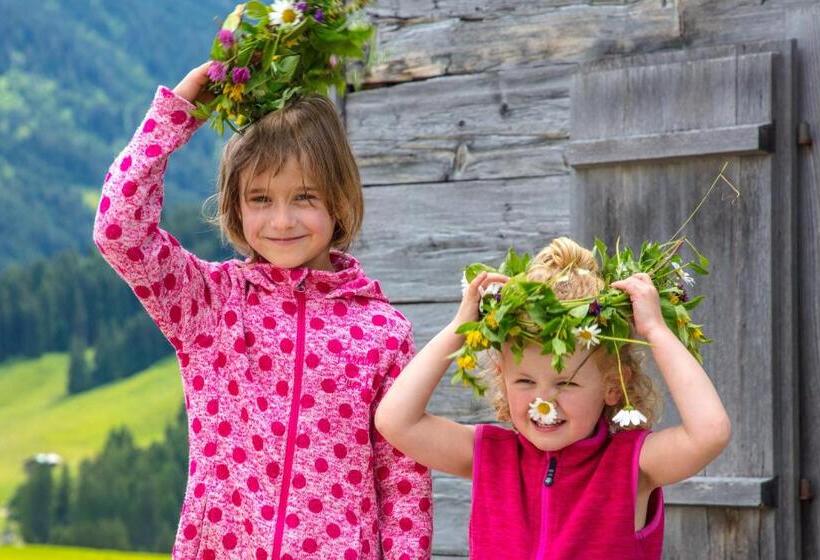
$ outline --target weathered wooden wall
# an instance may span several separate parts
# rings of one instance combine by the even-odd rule
[[[570,139],[571,85],[579,65],[600,59],[713,46],[797,38],[795,67],[798,85],[798,118],[820,131],[820,10],[817,0],[380,0],[369,10],[379,25],[380,61],[365,80],[366,89],[346,96],[344,108],[347,125],[366,183],[366,221],[361,244],[355,249],[371,275],[381,278],[389,295],[415,322],[418,347],[428,340],[453,312],[460,293],[460,268],[475,260],[498,261],[509,245],[532,252],[558,234],[569,233],[574,176],[565,156]],[[799,152],[798,224],[801,243],[794,273],[800,321],[793,337],[799,341],[802,476],[820,482],[820,437],[811,432],[820,426],[817,340],[820,336],[820,291],[816,287],[820,198],[817,191],[817,151],[804,145]],[[762,546],[746,549],[748,538],[759,544],[756,522],[746,523],[735,510],[714,508],[710,514],[730,531],[703,555],[687,547],[689,535],[708,531],[709,515],[694,520],[670,511],[666,556],[671,557],[722,557],[732,545],[755,558],[775,558],[775,551]],[[442,556],[465,556],[470,484],[447,477],[436,477],[436,553]],[[488,409],[444,380],[434,400],[433,410],[467,422],[490,421]],[[805,559],[820,557],[820,516],[813,501],[802,502],[802,546]],[[753,425],[740,427],[746,441],[735,440],[726,457],[743,457],[740,446],[754,444]],[[777,515],[777,508],[760,513],[762,517]]]

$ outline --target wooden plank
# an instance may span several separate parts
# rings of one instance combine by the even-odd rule
[[[361,238],[354,246],[353,253],[359,257],[368,273],[381,280],[389,297],[396,303],[460,301],[462,271],[465,266],[473,262],[500,263],[510,246],[530,252],[541,248],[553,238],[567,233],[569,225],[569,195],[567,178],[559,176],[495,181],[468,181],[446,184],[416,184],[404,186],[374,187],[365,189],[365,206],[367,210]]]
[[[437,472],[433,472],[434,511],[434,526],[433,549],[435,554],[451,555],[456,556],[462,554],[466,556],[468,548],[468,531],[471,502],[471,481]]]
[[[366,83],[376,84],[393,83],[456,74],[478,73],[502,66],[511,66],[545,61],[566,63],[593,59],[606,54],[624,54],[641,50],[656,50],[672,44],[679,39],[678,11],[672,2],[665,5],[657,0],[638,0],[627,5],[581,5],[541,11],[537,7],[524,18],[515,10],[497,10],[498,17],[479,19],[452,17],[445,19],[418,18],[409,20],[397,19],[378,20],[381,60],[373,66],[365,79]]]
[[[484,0],[380,0],[367,9],[368,14],[382,21],[395,19],[402,20],[426,20],[448,18],[458,18],[468,20],[477,20],[496,19],[512,13],[519,17],[538,15],[568,6],[580,6],[585,7],[591,4],[600,5],[622,6],[634,4],[640,0],[533,0],[525,2],[518,0],[493,0],[492,4]]]
[[[489,71],[478,75],[446,77],[381,89],[356,92],[346,97],[346,125],[365,185],[523,177],[568,174],[569,170],[563,162],[563,144],[568,137],[569,123],[569,91],[573,65],[541,65]]]
[[[773,151],[774,126],[770,123],[755,125],[742,125],[710,129],[640,135],[593,140],[570,142],[565,153],[568,164],[575,167],[666,159],[710,155],[759,155]]]
[[[774,90],[776,111],[775,120],[785,133],[777,135],[777,157],[772,158],[771,183],[773,187],[772,206],[772,273],[771,282],[772,306],[772,328],[771,351],[773,355],[772,384],[775,413],[775,471],[778,475],[778,514],[776,520],[777,558],[796,558],[801,556],[801,505],[798,499],[800,459],[799,357],[798,340],[802,330],[798,325],[799,298],[797,278],[792,274],[780,274],[779,271],[793,271],[798,269],[799,263],[796,250],[798,219],[796,122],[797,98],[794,65],[794,41],[785,41],[779,44]],[[754,112],[757,107],[741,107],[740,111]]]
[[[797,319],[800,345],[799,380],[799,400],[801,431],[800,476],[807,479],[813,485],[815,494],[820,493],[820,434],[820,375],[820,347],[817,343],[820,338],[820,290],[815,279],[820,266],[820,157],[820,41],[820,6],[813,5],[788,12],[786,23],[788,36],[796,38],[799,87],[799,102],[798,113],[814,137],[813,144],[798,146],[800,186],[797,190],[797,197],[799,232],[797,281],[800,301]],[[820,558],[820,509],[816,496],[813,501],[806,501],[801,510],[802,558]]]
[[[779,0],[775,2],[768,0],[722,0],[718,2],[684,2],[681,11],[681,24],[686,45],[696,46],[731,43],[752,43],[788,37],[785,22],[786,14],[799,7],[812,5],[815,0]]]
[[[777,499],[777,485],[774,477],[717,477],[697,476],[664,488],[664,501],[668,505],[703,506],[738,507],[747,508],[775,507]]]
[[[777,510],[762,510],[759,515],[750,515],[746,509],[711,507],[677,507],[671,506],[666,508],[664,551],[663,556],[664,560],[690,560],[694,558],[730,560],[748,560],[752,559],[767,560],[775,558],[773,539],[767,540],[749,537],[759,534],[767,526],[773,525]]]
[[[495,422],[495,417],[494,413],[486,400],[473,397],[471,390],[459,385],[452,385],[450,381],[455,370],[452,365],[443,377],[436,390],[428,407],[428,411],[434,414],[447,417],[458,422],[469,424]],[[403,304],[398,306],[399,310],[407,316],[413,324],[416,347],[418,351],[441,329],[453,318],[459,303],[441,303],[439,304]]]
[[[618,65],[610,61],[588,65],[575,74],[572,87],[571,134],[573,142],[589,140],[620,138],[652,134],[703,131],[740,125],[759,125],[773,122],[771,105],[773,53],[738,53],[738,47],[713,50],[718,58],[708,58],[709,48],[692,53],[695,60],[687,60],[680,55],[659,55],[657,59],[645,56],[626,58]],[[737,110],[737,99],[741,94],[745,100],[755,100],[754,111],[749,106],[743,113]]]
[[[713,260],[713,272],[696,291],[707,295],[704,304],[694,315],[720,342],[704,351],[705,363],[733,420],[734,435],[729,448],[704,471],[704,476],[774,478],[781,501],[776,516],[758,508],[729,509],[693,507],[677,510],[669,529],[677,534],[665,545],[665,558],[687,558],[694,549],[704,557],[757,558],[796,557],[793,506],[794,494],[781,476],[793,480],[796,469],[789,465],[795,449],[793,346],[780,331],[790,332],[790,314],[794,307],[788,276],[776,271],[791,270],[787,245],[793,243],[791,208],[793,174],[789,169],[790,134],[778,135],[775,156],[715,157],[619,164],[576,169],[576,197],[573,201],[573,231],[587,244],[597,235],[612,243],[619,235],[623,243],[634,246],[645,239],[665,239],[672,234],[702,196],[725,158],[731,162],[730,174],[741,187],[743,196],[731,205],[717,194],[688,230],[693,243]],[[788,44],[715,48],[713,61],[706,50],[693,54],[697,59],[687,62],[687,53],[634,57],[620,71],[615,60],[580,70],[573,89],[571,138],[588,140],[773,122],[784,130],[794,130],[790,111],[792,90]],[[661,427],[680,422],[667,394],[669,410]],[[754,504],[756,491],[742,500]],[[735,541],[747,541],[742,547],[731,549]]]

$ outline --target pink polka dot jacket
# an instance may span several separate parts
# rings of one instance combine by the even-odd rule
[[[206,262],[188,252],[158,226],[163,198],[163,176],[169,155],[188,140],[201,123],[187,116],[193,105],[161,86],[143,123],[107,173],[95,224],[94,240],[106,260],[130,286],[178,354],[189,424],[189,476],[172,558],[180,560],[208,559],[417,559],[430,557],[432,522],[430,471],[391,447],[373,428],[373,415],[379,399],[413,354],[411,325],[385,298],[377,282],[366,277],[355,258],[335,251],[331,256],[336,272],[276,268],[268,263]]]

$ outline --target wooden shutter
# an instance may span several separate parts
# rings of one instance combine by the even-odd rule
[[[707,370],[715,382],[734,424],[731,446],[698,477],[667,489],[666,558],[799,558],[799,552],[797,351],[795,259],[796,225],[793,43],[740,45],[647,55],[584,65],[575,77],[572,92],[571,140],[565,155],[575,171],[571,230],[586,245],[599,236],[611,245],[619,235],[622,242],[637,248],[644,239],[667,240],[702,197],[725,161],[731,162],[727,172],[743,192],[737,201],[730,200],[724,188],[709,202],[687,231],[696,246],[712,260],[712,273],[695,288],[707,298],[694,317],[716,341],[704,351]],[[674,407],[667,397],[663,426],[680,421]]]

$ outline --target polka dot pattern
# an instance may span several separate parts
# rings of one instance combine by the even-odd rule
[[[185,143],[200,125],[188,115],[189,104],[161,86],[145,121],[106,175],[95,224],[95,243],[108,262],[121,274],[177,352],[184,384],[189,427],[189,478],[172,558],[241,558],[258,559],[343,558],[347,560],[387,558],[428,558],[431,530],[430,472],[395,451],[373,432],[371,415],[380,397],[413,354],[409,323],[388,304],[377,283],[366,277],[353,257],[332,253],[337,272],[301,269],[281,270],[265,263],[207,263],[184,251],[177,240],[158,226],[163,197],[163,178],[169,155]],[[304,301],[296,296],[295,285],[304,285]]]

